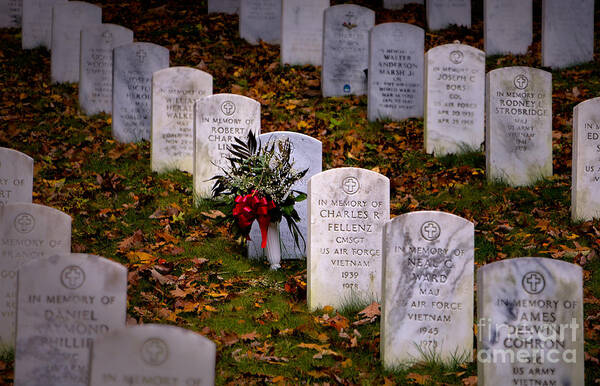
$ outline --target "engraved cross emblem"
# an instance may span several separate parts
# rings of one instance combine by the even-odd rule
[[[514,85],[519,89],[523,89],[527,87],[528,85],[528,80],[526,76],[521,74],[517,76],[516,76],[514,80]]]
[[[108,32],[110,31],[106,31],[102,34],[102,38],[103,38],[105,43],[107,43],[107,44],[111,42],[113,37],[112,33]]]
[[[85,279],[85,273],[80,267],[75,265],[65,267],[61,273],[60,279],[63,286],[69,289],[76,289],[80,287],[84,283]]]
[[[348,177],[343,180],[342,184],[342,188],[345,193],[349,194],[353,194],[357,192],[359,190],[360,186],[359,181],[354,177]]]
[[[142,359],[148,364],[153,366],[157,366],[165,362],[168,357],[168,348],[165,342],[158,338],[149,338],[143,345],[141,351]]]
[[[221,105],[221,109],[224,114],[228,116],[232,115],[235,112],[236,108],[234,103],[230,101],[226,101]]]
[[[144,50],[140,49],[136,52],[136,55],[139,61],[142,62],[143,62],[146,56],[146,52]]]
[[[441,228],[436,222],[432,221],[428,221],[424,223],[423,223],[421,227],[421,233],[422,237],[429,241],[433,241],[440,237],[441,232]]]
[[[543,275],[538,272],[532,271],[525,274],[522,280],[522,285],[526,292],[533,294],[537,294],[542,292],[545,287],[545,280]]]

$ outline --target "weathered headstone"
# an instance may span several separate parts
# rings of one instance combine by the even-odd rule
[[[424,4],[424,0],[383,0],[383,7],[387,9],[394,9],[399,10],[403,8],[407,4]]]
[[[157,71],[169,67],[169,52],[167,48],[151,43],[137,42],[116,47],[113,52],[113,94],[112,129],[113,135],[118,141],[126,143],[131,142],[138,142],[142,140],[150,140],[151,134],[151,122],[152,74]]]
[[[82,29],[101,23],[102,11],[100,7],[85,2],[75,1],[70,1],[62,3],[56,3],[53,7],[51,46],[51,79],[53,83],[74,83],[79,81],[80,57],[80,33]]]
[[[25,203],[31,203],[32,199],[33,181],[33,168],[34,162],[32,158],[25,154],[12,149],[0,147],[0,206],[12,203],[22,202]]]
[[[15,367],[15,384],[26,385],[87,386],[89,377],[89,352],[95,338],[115,329],[125,327],[127,300],[127,269],[122,265],[99,256],[83,254],[62,254],[38,259],[20,268],[18,275],[18,301],[16,358]]]
[[[216,13],[235,14],[239,12],[241,0],[208,0],[208,13]]]
[[[227,167],[229,163],[226,158],[230,155],[228,146],[234,144],[236,137],[245,141],[250,130],[258,137],[261,126],[260,103],[248,97],[232,94],[217,94],[198,99],[194,106],[194,166],[193,177],[194,193],[196,197],[211,197],[214,181],[209,181],[213,176],[222,174],[220,167]]]
[[[484,386],[501,385],[527,385],[531,384],[548,385],[584,385],[583,286],[582,267],[567,262],[545,258],[514,258],[487,264],[477,271],[478,345],[477,349],[478,371],[478,385]]]
[[[484,50],[488,56],[500,54],[523,54],[527,53],[528,47],[532,42],[533,34],[532,30],[533,16],[532,0],[484,0]]]
[[[432,357],[443,363],[472,360],[473,336],[474,224],[464,219],[448,213],[433,211],[425,211],[402,214],[386,224],[384,232],[383,289],[381,332],[381,357],[386,368],[406,367]]]
[[[321,79],[323,97],[354,95],[363,95],[367,93],[367,78],[366,73],[369,63],[369,32],[375,23],[375,12],[367,8],[351,4],[343,4],[330,7],[324,13],[322,74]]]
[[[574,108],[573,119],[572,177],[571,200],[571,212],[573,220],[590,220],[594,218],[600,218],[600,98],[594,98],[580,103]]]
[[[380,301],[381,296],[382,258],[382,234],[385,223],[389,220],[390,212],[389,178],[369,170],[357,168],[337,168],[317,174],[310,179],[308,185],[308,217],[309,221],[307,253],[307,288],[308,308],[312,310],[329,305],[335,308],[351,305],[367,304],[374,300]]]
[[[427,25],[430,30],[439,30],[447,27],[451,25],[464,26],[470,28],[471,26],[471,0],[427,0],[426,5],[426,9]]]
[[[245,0],[241,2],[239,28],[240,37],[252,44],[258,44],[261,40],[269,44],[279,44],[281,39],[281,22],[282,0]]]
[[[594,0],[543,0],[542,5],[542,67],[561,68],[585,62],[593,61],[594,45]]]
[[[16,28],[21,27],[22,5],[23,0],[0,0],[0,28]]]
[[[431,48],[425,56],[426,68],[425,114],[424,131],[426,151],[437,156],[452,153],[457,153],[470,149],[479,150],[484,140],[485,80],[485,53],[475,48],[460,44],[447,44]]]
[[[174,326],[151,324],[142,325],[115,330],[99,338],[94,342],[91,354],[90,386],[124,385],[142,384],[141,380],[146,380],[143,384],[162,385],[215,385],[216,346],[213,342],[197,333]]]
[[[52,20],[52,11],[54,4],[67,1],[65,0],[23,0],[22,11],[22,49],[32,49],[42,46],[51,49]]]
[[[113,48],[133,42],[133,31],[122,26],[111,24],[99,24],[81,30],[81,44],[79,90],[79,104],[84,113],[91,115],[103,112],[112,113],[112,94]]]
[[[307,193],[308,180],[314,175],[322,172],[322,145],[321,141],[309,136],[303,134],[291,132],[272,132],[258,136],[263,147],[275,143],[289,139],[292,148],[292,152],[291,156],[294,161],[294,169],[298,171],[308,169],[306,175],[294,185],[291,189]],[[296,203],[294,207],[298,213],[301,221],[297,223],[304,240],[300,239],[299,242],[301,248],[298,248],[290,231],[286,220],[282,219],[280,226],[281,243],[282,245],[281,252],[283,259],[303,259],[307,252],[303,247],[307,244],[307,229],[308,225],[307,208],[307,200]],[[255,222],[252,227],[248,244],[248,257],[254,258],[265,255],[261,246],[261,235],[257,221]]]
[[[152,129],[151,152],[151,166],[153,171],[161,172],[169,170],[176,169],[193,173],[193,144],[194,104],[195,100],[212,94],[212,87],[213,79],[211,75],[203,71],[188,67],[172,67],[154,72],[152,80]]]
[[[552,176],[552,88],[551,73],[530,67],[508,67],[489,71],[486,80],[486,170],[488,181],[501,180],[513,186],[530,185],[542,178]]]
[[[423,117],[424,30],[411,24],[400,23],[384,23],[374,27],[370,33],[368,91],[368,114],[369,120],[386,119],[400,120],[413,117]]]
[[[323,20],[324,12],[330,5],[330,0],[282,0],[281,41],[281,63],[293,65],[312,65],[316,66],[321,65],[322,61],[323,33]]]
[[[0,308],[0,345],[14,347],[15,332],[17,277],[17,272],[20,267],[32,260],[60,253],[69,253],[71,246],[71,217],[58,210],[41,205],[25,203],[13,203],[0,207],[0,235],[2,235],[2,248],[0,262],[0,271],[2,279],[0,283],[0,296],[2,300]]]

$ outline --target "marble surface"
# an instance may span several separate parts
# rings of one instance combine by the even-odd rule
[[[240,37],[244,39],[251,44],[255,45],[262,41],[269,44],[279,44],[281,40],[281,28],[282,0],[245,0],[241,2],[240,12],[239,31]]]
[[[322,64],[323,28],[323,20],[324,12],[330,5],[330,0],[282,0],[281,46],[281,63],[293,65],[311,65],[318,66]]]
[[[531,45],[533,37],[533,13],[532,0],[484,0],[484,50],[487,56],[502,54],[526,54],[529,46]]]
[[[413,117],[423,117],[424,51],[424,29],[406,23],[383,23],[372,28],[370,32],[368,91],[368,120],[384,119],[401,120]]]
[[[398,10],[403,8],[407,4],[424,4],[424,0],[383,0],[383,7],[387,9],[394,9]]]
[[[195,198],[212,196],[212,187],[215,181],[208,181],[213,177],[222,173],[220,167],[226,167],[230,164],[225,158],[230,154],[227,147],[235,143],[235,137],[245,141],[250,130],[257,136],[260,134],[261,122],[261,108],[260,103],[253,99],[244,96],[233,94],[216,94],[196,100],[194,111],[194,161],[193,182]]]
[[[71,217],[65,213],[50,207],[28,203],[12,203],[0,207],[0,233],[3,238],[3,246],[0,261],[0,269],[3,277],[0,283],[0,296],[3,300],[0,307],[0,347],[14,347],[15,334],[17,278],[17,271],[25,264],[33,260],[53,255],[59,253],[69,253],[71,246]]]
[[[0,205],[19,202],[28,203],[32,203],[33,177],[34,169],[33,171],[34,161],[30,156],[16,150],[0,147]]]
[[[17,341],[15,357],[15,384],[26,385],[87,386],[89,373],[89,351],[95,338],[117,328],[125,327],[127,303],[127,270],[125,266],[99,256],[69,253],[36,259],[19,270],[17,333]]]
[[[4,0],[0,2],[0,28],[17,28],[21,27],[22,23],[21,17],[22,13],[23,0]]]
[[[531,185],[541,179],[552,175],[552,73],[529,67],[505,67],[488,72],[486,80],[486,103],[487,107],[486,126],[486,171],[488,181],[501,180],[513,186],[522,186]]]
[[[152,120],[151,143],[151,167],[153,171],[162,172],[176,169],[193,174],[193,136],[194,114],[194,102],[198,99],[212,94],[213,86],[213,79],[211,75],[200,70],[189,67],[172,67],[154,72],[152,80]]]
[[[473,344],[474,224],[462,218],[448,213],[433,211],[420,211],[397,216],[385,225],[383,243],[383,292],[381,334],[381,357],[386,368],[408,367],[418,361],[427,360],[422,356],[436,356],[442,363],[452,363],[453,358],[459,358],[463,361],[471,361]]]
[[[133,31],[124,27],[113,24],[98,24],[81,30],[81,44],[79,80],[79,106],[86,115],[93,115],[102,112],[110,114],[112,110],[113,58],[113,48],[133,42]]]
[[[89,3],[78,1],[68,1],[68,2],[54,4],[53,9],[51,47],[51,79],[53,83],[74,83],[79,81],[80,57],[80,33],[83,28],[88,28],[93,25],[101,23],[102,15],[102,9],[98,6]]]
[[[594,218],[600,218],[600,98],[593,98],[580,103],[574,108],[573,119],[572,177],[571,194],[571,213],[573,221],[584,220],[590,220]]]
[[[542,66],[554,69],[568,67],[576,64],[593,61],[594,47],[594,0],[543,0],[542,5]]]
[[[151,124],[152,74],[157,71],[169,67],[169,52],[167,48],[152,43],[136,42],[114,48],[113,73],[113,102],[112,125],[113,137],[120,142],[126,143],[133,142],[139,142],[143,140],[150,140],[151,134]]]
[[[149,379],[147,384],[176,385],[214,385],[215,381],[216,347],[212,341],[195,332],[174,326],[153,324],[141,325],[114,330],[94,342],[92,352],[90,386],[119,385],[142,384],[131,380]]]
[[[429,30],[438,30],[446,28],[452,25],[471,27],[471,0],[426,0],[426,11],[427,25]]]
[[[323,55],[321,77],[323,97],[329,97],[353,95],[367,95],[367,76],[365,72],[368,68],[369,62],[369,31],[375,24],[375,12],[365,7],[351,4],[342,4],[327,8],[324,13],[323,48]]]
[[[298,171],[309,169],[304,177],[291,187],[294,190],[300,191],[306,194],[307,190],[308,180],[314,175],[322,171],[322,142],[310,136],[298,133],[281,131],[261,134],[259,138],[263,146],[269,146],[274,143],[288,139],[292,146],[292,158],[294,161],[294,169]],[[300,249],[296,244],[293,237],[286,220],[282,219],[280,226],[281,247],[282,259],[304,259],[307,253],[305,248],[308,238],[307,229],[308,225],[307,206],[308,202],[305,200],[296,203],[294,207],[298,213],[301,220],[297,224],[305,240],[299,239]],[[254,222],[250,235],[251,240],[248,243],[248,256],[251,258],[263,257],[265,254],[261,246],[262,239],[258,223]]]
[[[338,309],[348,305],[367,305],[374,300],[381,301],[382,251],[382,234],[384,225],[390,218],[390,195],[389,178],[369,170],[357,168],[336,168],[317,174],[310,179],[308,185],[308,214],[307,299],[308,307],[311,311],[328,305]]]
[[[485,103],[485,53],[473,47],[461,44],[447,44],[432,48],[425,55],[426,78],[425,101],[424,140],[426,152],[438,156],[454,153],[459,153],[469,150],[479,151],[485,139],[484,119]]]
[[[583,284],[582,267],[554,259],[528,257],[508,259],[484,265],[477,273],[478,344],[477,348],[478,370],[478,386],[539,384],[556,385],[584,385]]]
[[[67,1],[65,0],[23,0],[22,7],[22,49],[31,49],[39,47],[45,47],[50,50],[51,48],[52,22],[52,11],[54,4]]]
[[[240,5],[242,0],[207,0],[207,5],[208,13],[217,13],[234,14],[239,13]]]

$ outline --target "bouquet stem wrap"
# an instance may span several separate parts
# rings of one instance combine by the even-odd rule
[[[255,219],[258,221],[262,238],[261,248],[265,248],[267,244],[267,233],[269,225],[271,221],[271,217],[269,213],[272,209],[277,208],[273,200],[268,200],[264,197],[258,196],[255,190],[245,196],[239,195],[234,199],[236,204],[233,210],[233,215],[237,220],[239,226],[243,229],[250,228]]]

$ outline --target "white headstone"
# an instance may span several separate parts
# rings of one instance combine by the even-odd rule
[[[389,220],[390,212],[389,178],[369,170],[357,168],[336,168],[317,174],[310,179],[308,185],[308,217],[309,221],[307,253],[307,289],[308,307],[311,311],[328,305],[338,309],[347,305],[358,305],[381,299],[382,255],[382,235],[384,224]]]
[[[426,151],[437,156],[452,153],[457,153],[470,149],[479,150],[484,141],[485,79],[485,53],[478,49],[462,44],[447,44],[431,48],[425,56],[426,67],[425,114],[424,131]]]
[[[151,152],[151,166],[153,171],[161,172],[176,169],[193,173],[193,142],[194,104],[195,100],[212,94],[212,87],[213,79],[211,75],[203,71],[188,67],[172,67],[154,72],[152,80],[152,129]]]
[[[22,202],[27,203],[31,203],[32,199],[33,181],[33,168],[34,162],[32,158],[25,154],[12,149],[0,147],[0,206],[12,203]]]
[[[443,363],[472,361],[473,346],[474,224],[464,219],[448,213],[433,211],[423,211],[400,215],[387,223],[384,231],[383,288],[381,331],[381,357],[386,368],[408,367],[416,362],[434,358]]]
[[[89,351],[95,338],[117,328],[125,327],[127,303],[127,269],[122,265],[99,256],[83,254],[62,254],[38,259],[22,267],[19,271],[17,330],[17,343],[15,357],[15,384],[26,385],[87,386],[89,375]]]
[[[574,108],[573,119],[572,177],[571,198],[571,212],[573,220],[590,220],[594,218],[600,218],[600,98],[594,98],[580,103]]]
[[[282,0],[281,41],[281,63],[293,65],[312,65],[317,66],[321,65],[322,61],[323,27],[323,18],[324,12],[330,5],[330,0]]]
[[[0,207],[0,235],[2,235],[2,248],[0,262],[0,271],[2,279],[0,283],[0,296],[3,300],[0,304],[0,345],[13,347],[15,336],[17,272],[20,267],[32,260],[49,256],[59,253],[69,253],[71,246],[71,217],[58,210],[41,205],[26,203],[13,203]]]
[[[305,176],[290,188],[307,194],[308,180],[314,175],[322,172],[322,145],[321,141],[309,136],[303,134],[291,132],[270,132],[272,133],[260,134],[259,139],[263,147],[282,141],[289,140],[292,146],[292,151],[291,156],[294,161],[294,169],[298,171],[309,169]],[[306,245],[308,234],[307,200],[296,203],[294,206],[301,220],[297,224],[304,239],[299,239],[300,249],[296,244],[286,220],[282,219],[280,226],[281,246],[282,259],[303,259],[306,255],[305,245]],[[248,246],[248,257],[254,258],[265,255],[261,246],[261,234],[257,221],[252,226]]]
[[[470,28],[471,26],[471,0],[427,0],[426,5],[426,9],[427,25],[430,30],[439,30],[452,25],[462,26]]]
[[[583,276],[581,267],[567,262],[545,258],[514,258],[487,264],[477,271],[478,344],[477,348],[478,370],[478,386],[543,384],[550,385],[584,385]]]
[[[581,63],[593,61],[594,47],[594,0],[543,0],[542,5],[542,67],[562,68]]]
[[[279,44],[281,39],[281,26],[282,0],[245,0],[241,2],[239,26],[240,37],[252,44],[258,44],[261,40],[269,44]]]
[[[486,79],[486,111],[486,170],[488,181],[501,180],[513,186],[520,186],[533,184],[538,180],[552,175],[552,73],[529,67],[506,67],[490,71]]]
[[[423,117],[424,53],[424,31],[420,28],[406,23],[384,23],[376,26],[370,32],[368,85],[368,114],[369,120],[386,119],[400,120],[413,117]]]
[[[351,4],[343,4],[330,7],[324,11],[323,46],[323,55],[321,79],[323,96],[327,97],[353,95],[363,95],[367,93],[367,76],[365,72],[369,64],[369,32],[375,23],[375,12],[367,8]]]
[[[0,28],[17,28],[21,27],[22,4],[23,0],[0,0]]]
[[[213,176],[222,174],[220,167],[226,167],[230,164],[226,159],[230,154],[227,146],[235,144],[235,137],[245,141],[250,130],[257,136],[260,134],[261,122],[260,103],[248,97],[232,94],[217,94],[202,98],[196,101],[194,108],[194,167],[193,176],[194,194],[198,197],[211,197],[212,188],[214,181],[209,181]]]
[[[80,68],[79,89],[79,104],[84,113],[91,115],[103,112],[111,114],[112,110],[112,94],[113,48],[133,42],[133,31],[122,26],[111,24],[99,24],[81,30],[81,38]]]
[[[216,348],[213,342],[197,333],[174,326],[151,324],[136,326],[115,330],[99,338],[93,343],[91,365],[90,386],[121,385],[135,385],[139,384],[156,385],[214,385],[215,381]]]
[[[216,13],[235,14],[239,12],[241,0],[207,0],[208,6],[208,13]]]
[[[131,142],[138,142],[142,140],[150,140],[151,134],[151,122],[152,74],[157,71],[169,67],[169,52],[167,48],[151,43],[136,42],[115,48],[113,58],[113,96],[112,129],[113,135],[118,141],[126,143]]]
[[[42,46],[51,49],[52,22],[52,11],[54,4],[67,1],[65,0],[23,0],[22,19],[22,49],[32,49]]]
[[[502,54],[526,54],[533,37],[532,26],[533,13],[532,0],[484,0],[484,50],[488,56]]]
[[[394,9],[399,10],[403,8],[407,4],[424,4],[424,0],[383,0],[383,7],[386,9]]]
[[[70,1],[62,3],[58,3],[53,6],[53,11],[51,45],[51,78],[53,83],[74,83],[79,81],[80,57],[80,33],[83,28],[88,28],[93,25],[101,23],[102,15],[102,9],[95,5],[89,3],[77,1]]]

